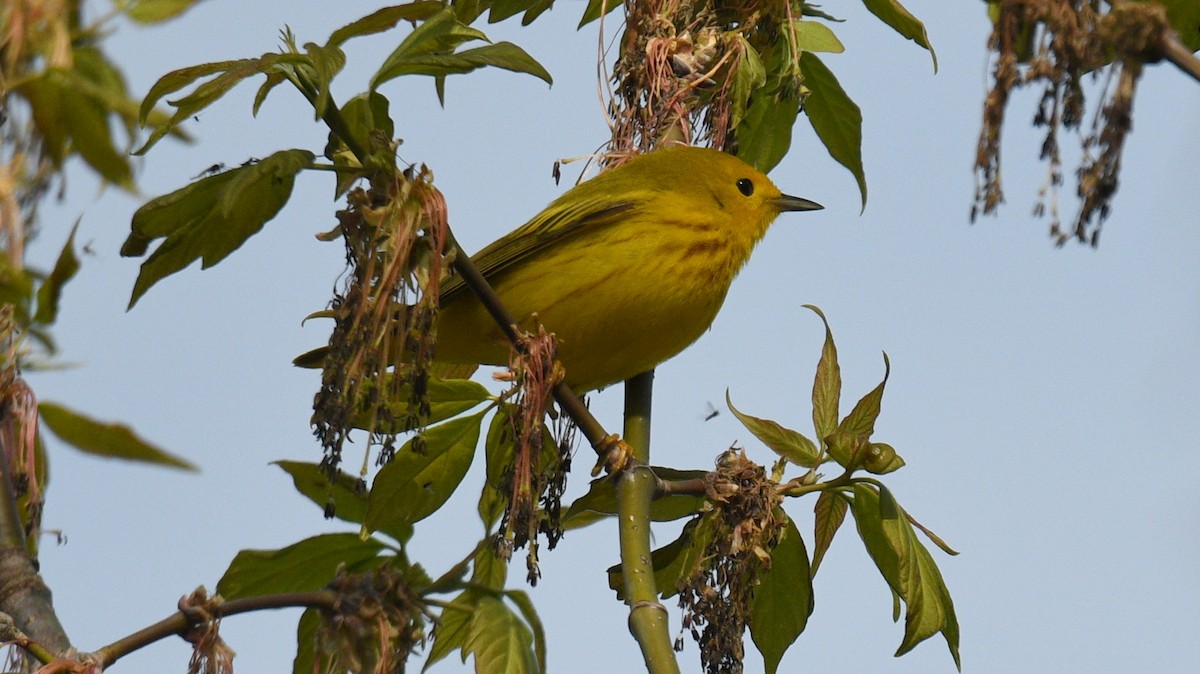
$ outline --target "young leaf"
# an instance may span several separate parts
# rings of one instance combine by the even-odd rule
[[[820,316],[825,328],[825,338],[820,359],[817,365],[812,394],[814,427],[817,434],[818,440],[822,441],[837,429],[841,388],[840,368],[837,358],[837,351],[827,319],[821,310],[813,305],[803,305]]]
[[[131,0],[125,6],[124,11],[131,20],[144,24],[150,24],[162,22],[181,15],[200,0]]]
[[[165,239],[142,265],[129,304],[130,309],[146,291],[160,280],[201,259],[204,270],[215,265],[239,247],[276,215],[290,197],[296,174],[313,162],[314,154],[305,150],[286,150],[277,152],[257,162],[202,179],[172,193],[151,200],[134,214],[130,234],[122,246],[121,254],[126,257],[143,255],[152,241],[159,238]]]
[[[824,556],[838,530],[844,521],[849,505],[845,497],[835,490],[827,490],[821,492],[814,507],[815,520],[814,525],[814,547],[811,570],[814,577]]]
[[[727,406],[739,421],[769,448],[780,456],[797,465],[805,467],[812,467],[820,464],[820,453],[813,441],[796,431],[787,428],[772,420],[759,418],[740,412],[732,403],[728,389],[726,395]]]
[[[331,672],[331,663],[332,653],[318,647],[317,634],[322,622],[321,612],[317,609],[309,608],[303,612],[297,626],[297,651],[293,663],[292,674],[313,674],[313,672]]]
[[[427,394],[429,405],[429,416],[422,419],[425,424],[433,424],[453,417],[472,408],[489,399],[491,395],[487,389],[479,383],[465,379],[440,379],[431,375],[427,381]],[[411,408],[411,385],[403,383],[396,394],[388,394],[389,399],[382,401],[389,413],[384,417],[392,420],[391,424],[378,421],[379,415],[364,409],[359,405],[359,411],[351,416],[349,423],[353,427],[383,433],[401,433],[408,429],[402,426],[406,420],[417,416]],[[392,372],[382,375],[378,385],[390,391]],[[370,397],[369,391],[363,395]]]
[[[862,117],[860,109],[849,97],[830,70],[812,52],[802,52],[800,56],[800,66],[804,76],[804,84],[811,92],[805,100],[805,109],[814,130],[833,158],[852,172],[857,182],[864,210],[867,199],[867,189],[861,154],[862,138]]]
[[[735,130],[737,143],[736,156],[763,172],[767,172],[779,163],[790,147],[793,126],[800,109],[799,97],[789,91],[781,94],[769,93],[769,87],[763,87],[753,94],[741,123]]]
[[[735,129],[742,123],[752,92],[764,86],[766,79],[766,73],[762,60],[757,51],[740,33],[735,36],[736,49],[741,53],[737,61],[737,67],[733,74],[731,86],[730,101],[731,108],[730,127]]]
[[[896,0],[863,0],[864,4],[869,11],[906,38],[915,42],[929,51],[933,61],[934,72],[938,71],[936,54],[929,41],[924,24],[914,16]]]
[[[93,455],[150,463],[193,471],[198,470],[193,464],[179,457],[172,455],[140,438],[126,425],[99,422],[62,406],[48,401],[41,401],[38,406],[43,425],[54,433],[58,438],[80,450]]]
[[[370,90],[375,90],[382,84],[407,72],[405,67],[412,59],[431,54],[443,54],[451,52],[466,41],[486,40],[486,34],[463,24],[458,20],[452,7],[445,7],[442,11],[430,17],[417,26],[396,48],[385,60],[370,82]]]
[[[422,673],[454,651],[462,648],[465,643],[471,624],[478,594],[475,590],[466,590],[442,609],[433,631],[433,644],[430,648],[428,656],[422,669]],[[467,660],[465,651],[463,651],[463,661]]]
[[[619,0],[588,0],[588,4],[577,27],[580,28],[623,6],[623,3]]]
[[[465,475],[472,461],[484,411],[470,416],[451,420],[428,429],[424,435],[424,450],[421,454],[413,450],[411,440],[398,450],[394,459],[380,470],[372,486],[365,526],[369,530],[387,529],[400,523],[413,524],[433,513],[450,497]]]
[[[485,66],[491,66],[515,72],[531,74],[551,84],[553,80],[547,70],[519,46],[508,42],[501,42],[456,53],[435,53],[414,55],[402,61],[395,63],[392,68],[381,73],[379,84],[403,75],[413,74],[440,77],[452,74],[464,74]]]
[[[792,22],[795,31],[797,44],[802,51],[840,53],[844,52],[844,46],[829,27],[825,24],[818,21],[806,20],[797,20]]]
[[[750,604],[748,625],[753,640],[764,660],[766,674],[774,674],[785,652],[804,629],[814,607],[810,567],[803,540],[794,522],[789,519],[776,546],[772,549],[770,567],[761,575]]]
[[[361,525],[365,517],[367,506],[367,497],[360,478],[340,471],[336,478],[331,484],[325,471],[317,464],[313,463],[281,460],[273,462],[292,477],[296,490],[310,500],[328,514],[327,506],[332,505],[332,515],[341,520]]]
[[[217,585],[218,592],[226,599],[287,592],[315,591],[327,585],[333,578],[338,568],[343,565],[352,569],[368,568],[384,560],[378,556],[384,548],[382,543],[374,539],[363,539],[351,532],[315,536],[278,550],[243,550],[238,553]]]
[[[342,27],[332,33],[326,44],[327,47],[338,47],[349,39],[384,32],[393,28],[401,21],[414,21],[425,20],[436,14],[444,8],[444,3],[432,1],[418,1],[402,5],[386,7]]]
[[[532,630],[534,641],[534,651],[538,666],[537,672],[546,672],[547,648],[546,650],[545,632],[541,621],[531,600],[525,592],[518,590],[508,590],[503,593],[519,610],[524,621]]]
[[[905,513],[886,488],[876,489],[868,484],[855,483],[852,508],[860,534],[873,560],[892,589],[905,604],[905,634],[896,656],[903,655],[922,641],[939,632],[943,634],[956,665],[960,667],[958,623],[950,596],[940,572],[928,551],[917,537]]]
[[[655,585],[661,598],[667,599],[677,594],[680,582],[688,579],[694,574],[703,555],[714,535],[715,519],[711,512],[694,518],[687,523],[676,540],[652,552],[652,566],[654,570]],[[625,589],[622,564],[617,564],[607,569],[609,586],[616,593],[618,601],[625,601]]]
[[[464,661],[468,654],[475,656],[475,671],[484,673],[525,674],[535,674],[540,671],[533,647],[533,638],[528,626],[499,599],[491,596],[481,596],[472,615],[469,629],[462,647]]]
[[[243,80],[258,74],[269,75],[278,64],[305,64],[308,58],[300,54],[267,53],[260,57],[203,64],[173,71],[160,78],[152,87],[143,102],[140,111],[140,121],[144,124],[157,102],[167,95],[183,88],[202,78],[216,74],[214,78],[197,86],[191,93],[179,99],[167,102],[176,110],[167,122],[155,129],[143,145],[133,153],[140,156],[146,152],[163,137],[181,123],[218,100],[231,89]]]
[[[852,436],[867,438],[874,434],[874,424],[879,415],[885,386],[890,374],[890,363],[886,354],[884,352],[885,374],[880,384],[874,389],[860,399],[853,409],[840,423],[837,430]]]
[[[58,257],[54,267],[50,274],[42,283],[37,292],[37,309],[33,319],[37,323],[48,325],[55,322],[58,311],[58,305],[63,286],[72,279],[79,270],[80,264],[74,249],[74,240],[80,221],[77,219],[71,230],[67,240]]]

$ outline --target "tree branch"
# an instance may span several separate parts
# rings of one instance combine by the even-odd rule
[[[206,620],[191,617],[182,611],[177,612],[158,622],[99,649],[90,655],[90,659],[103,670],[121,658],[152,643],[171,636],[180,635],[206,622]],[[329,589],[311,592],[284,593],[243,598],[210,605],[211,620],[254,611],[297,607],[333,610],[338,594]]]
[[[1176,31],[1167,29],[1163,37],[1161,48],[1163,58],[1177,66],[1182,71],[1200,82],[1200,60],[1183,44]]]

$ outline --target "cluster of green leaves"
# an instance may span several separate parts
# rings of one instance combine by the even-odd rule
[[[546,646],[542,627],[529,597],[522,591],[504,588],[508,563],[496,555],[492,530],[499,520],[504,501],[500,494],[505,473],[515,451],[511,425],[512,405],[493,402],[480,411],[470,412],[491,400],[487,390],[469,380],[433,381],[430,396],[435,404],[430,426],[422,435],[423,451],[413,451],[414,438],[396,452],[395,459],[377,473],[368,491],[358,478],[342,473],[333,482],[316,463],[284,461],[276,463],[290,475],[298,491],[329,514],[360,527],[361,534],[322,534],[278,550],[250,550],[238,553],[217,586],[225,599],[323,589],[340,567],[350,573],[368,572],[386,565],[402,571],[408,587],[427,608],[440,608],[426,667],[458,650],[464,662],[473,655],[477,672],[545,672]],[[441,508],[458,489],[476,454],[485,416],[494,409],[485,438],[487,475],[479,500],[479,513],[485,533],[460,562],[433,580],[421,566],[408,560],[403,548],[414,534],[414,526]],[[321,614],[312,608],[303,615],[298,628],[298,650],[293,670],[299,674],[313,672],[313,657],[325,657],[314,646]]]
[[[145,123],[157,104],[171,94],[192,86],[188,94],[165,101],[174,111],[169,119],[152,133],[137,153],[144,153],[168,133],[217,101],[244,79],[264,75],[253,104],[254,114],[278,84],[290,82],[310,101],[317,116],[328,124],[331,133],[325,154],[334,165],[317,165],[315,153],[301,149],[282,150],[260,160],[249,160],[242,166],[208,175],[176,191],[150,201],[134,214],[131,233],[122,249],[123,256],[144,256],[153,242],[161,242],[143,264],[129,303],[131,307],[153,284],[201,259],[204,269],[218,263],[274,218],[291,197],[296,176],[304,169],[319,168],[337,170],[339,194],[353,180],[375,170],[397,170],[391,136],[376,143],[381,131],[391,132],[395,127],[388,114],[388,100],[376,89],[397,77],[420,74],[434,78],[439,98],[444,98],[445,77],[489,66],[532,75],[551,83],[550,74],[521,48],[506,41],[462,49],[469,42],[488,41],[485,34],[463,22],[460,9],[441,2],[423,1],[383,8],[334,31],[324,44],[306,43],[299,48],[290,34],[285,32],[283,49],[253,58],[203,64],[177,70],[159,78],[141,105],[141,119]],[[330,85],[346,63],[342,46],[351,39],[390,31],[405,21],[417,23],[370,78],[369,89],[340,107],[331,100]]]
[[[948,554],[957,554],[905,512],[888,489],[875,478],[857,474],[859,470],[874,474],[890,473],[905,464],[890,445],[872,440],[887,377],[839,421],[841,379],[834,339],[826,321],[826,334],[813,385],[813,421],[819,443],[775,421],[745,414],[727,400],[730,410],[759,440],[779,456],[773,478],[781,481],[788,463],[808,470],[804,475],[780,484],[781,492],[792,497],[818,493],[811,558],[799,530],[790,519],[771,554],[770,569],[762,575],[749,610],[750,635],[762,655],[767,673],[775,672],[786,650],[804,630],[813,605],[812,579],[848,512],[853,515],[864,546],[892,591],[896,608],[894,619],[898,619],[901,601],[905,607],[905,635],[896,655],[902,655],[933,634],[943,633],[955,663],[959,664],[959,632],[952,600],[933,558],[915,532],[914,526]],[[690,517],[678,538],[652,553],[656,584],[663,599],[676,595],[678,585],[692,577],[715,531],[714,509],[700,496],[674,495],[655,501],[650,515],[655,522]],[[565,528],[582,526],[616,514],[616,492],[610,480],[593,481],[589,492],[571,505],[563,519]],[[655,473],[665,481],[690,480],[704,475],[704,471],[682,471],[655,467]],[[829,464],[842,468],[839,477],[820,482],[816,469]],[[610,569],[609,585],[620,595],[622,588],[620,567]],[[826,319],[817,307],[809,307],[822,318]]]

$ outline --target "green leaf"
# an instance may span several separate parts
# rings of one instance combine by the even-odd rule
[[[765,173],[778,164],[790,148],[793,127],[800,108],[800,101],[798,95],[789,91],[777,95],[768,92],[765,86],[753,96],[740,125],[735,129],[737,142],[736,156]]]
[[[73,278],[79,269],[80,263],[74,249],[74,240],[80,221],[77,219],[71,230],[68,238],[56,261],[55,265],[49,276],[41,284],[37,292],[37,310],[33,318],[35,322],[45,325],[53,324],[57,317],[59,301],[63,286]]]
[[[329,513],[341,520],[361,525],[365,517],[367,508],[366,490],[360,477],[340,472],[331,484],[325,471],[317,464],[313,463],[281,460],[272,462],[290,475],[298,492],[313,502],[325,512]]]
[[[192,463],[171,454],[140,438],[126,425],[100,422],[52,402],[42,400],[38,406],[43,425],[65,442],[86,453],[105,457],[149,463],[193,471],[198,470]]]
[[[547,660],[546,651],[545,631],[541,621],[531,600],[525,592],[518,590],[508,590],[503,593],[519,610],[524,621],[532,630],[534,642],[534,651],[538,666],[537,672],[547,672],[546,662]]]
[[[496,590],[502,589],[506,582],[508,573],[508,561],[496,554],[496,548],[490,538],[486,538],[477,549],[472,562],[472,569],[471,582],[474,586]]]
[[[486,477],[477,507],[485,531],[490,531],[500,519],[507,503],[507,498],[502,492],[504,474],[510,464],[515,453],[515,442],[511,430],[511,415],[516,406],[503,402],[492,419],[485,440]]]
[[[478,594],[474,591],[469,590],[462,593],[442,609],[433,631],[433,644],[430,648],[428,656],[422,670],[424,672],[451,653],[462,648],[465,643],[470,628]],[[464,663],[467,656],[464,651],[463,657]]]
[[[340,48],[333,46],[322,46],[309,42],[304,45],[305,53],[309,59],[312,67],[313,83],[317,86],[316,99],[313,103],[316,120],[321,119],[330,101],[330,94],[329,89],[333,79],[344,67],[346,59],[344,52]]]
[[[876,388],[861,398],[850,413],[839,423],[838,430],[851,436],[866,438],[870,437],[874,432],[874,425],[880,413],[882,397],[890,372],[890,363],[886,354],[884,352],[885,373],[882,381]]]
[[[906,38],[915,42],[929,51],[933,61],[934,72],[938,71],[936,54],[929,41],[924,24],[914,16],[896,0],[862,0],[868,10],[897,32]]]
[[[588,0],[588,4],[577,27],[580,28],[623,6],[622,2],[618,0]]]
[[[766,83],[766,72],[762,60],[757,51],[741,34],[737,34],[734,39],[741,56],[737,61],[737,66],[732,77],[730,98],[731,110],[731,117],[730,126],[735,129],[739,127],[745,115],[748,103],[753,92],[761,88]]]
[[[423,423],[432,424],[448,419],[477,406],[491,397],[490,392],[479,383],[465,379],[440,379],[431,375],[427,381],[427,395],[430,407],[428,417],[422,417]],[[401,433],[408,430],[404,425],[407,420],[419,417],[411,406],[411,386],[405,381],[395,394],[388,393],[389,399],[382,402],[388,413],[374,416],[369,410],[361,409],[349,419],[351,427],[383,433]],[[390,392],[392,373],[386,373],[376,385]],[[392,423],[384,423],[378,418],[391,419]],[[371,424],[372,417],[377,417],[375,423]],[[372,392],[363,394],[369,398]]]
[[[837,429],[842,381],[837,356],[837,351],[827,319],[821,310],[813,305],[803,305],[820,316],[825,328],[825,338],[820,359],[817,365],[812,394],[813,410],[813,420],[818,439],[822,441]]]
[[[382,163],[394,162],[395,153],[389,142],[381,142],[382,138],[390,141],[395,135],[394,123],[390,116],[388,99],[377,92],[360,93],[348,100],[341,109],[342,118],[346,121],[349,132],[359,147],[364,148],[378,156]],[[346,193],[350,187],[365,171],[358,158],[349,152],[343,139],[331,130],[324,153],[339,168],[335,194],[335,199]]]
[[[823,558],[838,530],[844,521],[849,505],[848,501],[837,490],[827,490],[820,493],[814,507],[814,547],[811,570],[814,577]]]
[[[199,85],[189,94],[179,99],[167,102],[175,111],[169,120],[154,130],[146,141],[134,154],[142,155],[177,126],[218,100],[244,79],[260,74],[269,76],[278,65],[308,64],[308,57],[301,54],[290,54],[268,53],[256,58],[244,59],[207,63],[173,71],[161,77],[152,87],[142,103],[140,111],[140,120],[145,123],[155,105],[164,97],[210,75],[217,75],[212,79]],[[255,109],[262,102],[256,101]]]
[[[140,208],[133,216],[131,232],[120,250],[124,257],[142,256],[155,238],[165,239],[143,264],[131,296],[129,308],[155,283],[201,259],[203,270],[212,267],[238,248],[276,215],[290,197],[296,174],[313,162],[314,154],[304,150],[288,150],[277,152],[257,162],[199,180],[179,190],[152,200]]]
[[[382,84],[407,72],[406,68],[411,60],[423,56],[449,53],[465,42],[476,40],[486,40],[486,35],[480,31],[463,24],[458,20],[453,7],[448,7],[425,20],[408,35],[385,60],[381,67],[371,79],[370,90],[375,90]]]
[[[316,672],[330,672],[332,654],[323,649],[319,648],[317,638],[318,631],[321,627],[322,617],[318,609],[308,608],[302,614],[297,626],[297,651],[293,663],[292,674],[312,674]]]
[[[588,492],[574,501],[568,508],[561,521],[564,530],[577,529],[617,514],[617,501],[615,481],[607,476],[592,480]],[[684,494],[673,494],[652,501],[650,511],[651,521],[671,521],[693,515],[701,509],[706,501],[704,497]],[[659,479],[670,481],[702,479],[708,473],[700,470],[680,470],[652,465],[651,469]]]
[[[803,540],[794,522],[789,519],[778,542],[772,550],[770,566],[760,577],[749,606],[748,626],[753,640],[764,660],[766,674],[774,674],[785,652],[803,631],[814,606],[809,563]]]
[[[844,52],[844,46],[829,27],[822,22],[807,20],[797,20],[792,22],[795,31],[797,44],[802,51],[840,53]]]
[[[867,189],[861,154],[862,136],[862,117],[860,109],[849,97],[830,70],[812,52],[801,52],[800,66],[804,76],[804,84],[811,91],[804,104],[806,113],[816,133],[834,159],[851,171],[858,183],[864,210],[867,198]]]
[[[368,530],[390,529],[401,524],[413,524],[433,513],[450,497],[465,475],[473,458],[484,412],[456,419],[428,428],[424,435],[424,450],[421,454],[413,450],[411,440],[398,450],[394,459],[379,471],[372,486],[365,525]]]
[[[905,635],[895,655],[903,655],[922,641],[939,632],[943,634],[956,665],[961,669],[959,650],[959,629],[951,598],[939,570],[928,551],[917,537],[906,514],[886,488],[877,488],[861,482],[855,484],[852,508],[860,534],[871,557],[893,591],[905,604]]]
[[[465,74],[482,67],[491,66],[515,72],[531,74],[551,84],[553,79],[543,66],[517,45],[507,42],[501,42],[456,53],[435,53],[414,55],[401,62],[394,63],[391,69],[381,72],[379,84],[400,76],[413,74],[440,77],[452,74]]]
[[[871,473],[879,475],[890,473],[904,466],[905,462],[896,452],[892,446],[886,443],[872,443],[867,444],[867,455],[862,466]]]
[[[144,24],[151,24],[165,21],[184,13],[200,0],[130,0],[125,6],[124,10],[127,16],[133,21]]]
[[[343,565],[352,570],[359,570],[372,567],[385,560],[379,556],[385,545],[374,539],[362,539],[357,534],[338,533],[315,536],[278,550],[243,550],[238,553],[218,583],[217,591],[226,599],[290,592],[314,591],[325,587],[334,577],[338,568]]]
[[[444,3],[433,1],[418,1],[406,4],[382,8],[335,31],[331,35],[326,44],[329,48],[339,46],[349,39],[384,32],[393,28],[401,21],[414,21],[425,20],[435,15],[444,8]]]
[[[472,615],[467,635],[462,647],[464,658],[469,654],[475,656],[475,672],[514,674],[535,674],[539,672],[537,660],[533,650],[533,638],[528,626],[499,599],[491,596],[481,596]]]
[[[727,405],[736,418],[751,432],[770,449],[780,456],[797,465],[805,467],[812,467],[820,464],[820,452],[813,441],[796,431],[787,428],[772,420],[757,417],[742,413],[733,405],[727,388],[726,398]]]
[[[655,584],[660,596],[665,599],[677,595],[680,582],[685,582],[695,574],[707,548],[715,534],[715,511],[710,511],[702,515],[695,517],[686,524],[678,537],[669,544],[652,551],[652,567],[654,571]],[[625,601],[625,589],[622,564],[618,564],[607,569],[609,586],[616,593],[618,601]]]
[[[1166,8],[1168,21],[1173,29],[1178,33],[1181,40],[1187,48],[1193,52],[1200,50],[1200,4],[1192,0],[1155,0]]]

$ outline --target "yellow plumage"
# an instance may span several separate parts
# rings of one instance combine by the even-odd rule
[[[472,258],[512,314],[528,328],[532,313],[558,338],[558,356],[566,371],[566,380],[577,392],[599,388],[644,372],[684,350],[711,325],[733,280],[773,220],[782,211],[819,209],[814,202],[784,195],[765,175],[729,154],[705,148],[675,147],[643,155],[572,188],[523,226],[491,244]],[[443,280],[436,360],[449,363],[507,364],[510,347],[488,313],[456,275]]]

